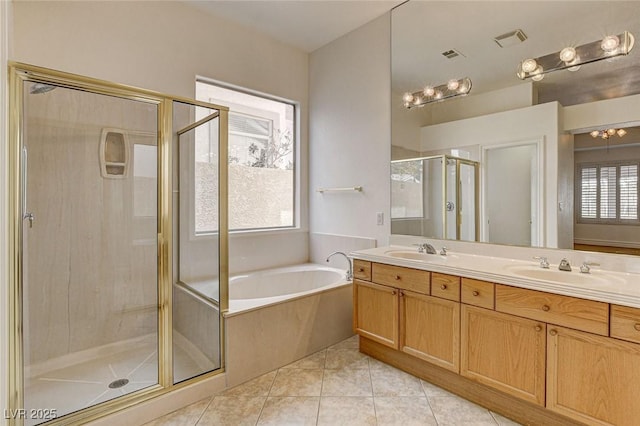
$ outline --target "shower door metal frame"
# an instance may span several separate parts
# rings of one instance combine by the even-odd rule
[[[479,162],[448,155],[437,156],[441,157],[443,162],[442,175],[443,188],[442,192],[443,196],[443,235],[444,239],[460,240],[461,236],[462,216],[461,210],[462,192],[462,183],[460,179],[461,164],[472,166],[474,169],[474,216],[475,220],[474,229],[474,235],[475,241],[480,241],[480,234],[479,227],[480,223],[479,212]],[[455,207],[456,213],[456,234],[453,238],[447,235],[447,211],[446,206],[447,200],[447,185],[448,181],[447,170],[448,160],[455,161],[456,189],[455,187],[456,197],[456,203]]]
[[[228,310],[228,218],[227,161],[219,161],[219,234],[220,336],[221,368],[177,384],[173,384],[172,341],[172,243],[173,223],[172,198],[172,106],[174,101],[217,110],[220,114],[219,135],[219,159],[227,159],[228,108],[223,106],[87,77],[16,62],[9,62],[9,228],[9,384],[8,409],[15,413],[24,406],[24,369],[22,304],[23,286],[23,225],[22,187],[25,182],[22,156],[23,140],[23,82],[47,83],[72,89],[157,105],[158,144],[157,233],[158,327],[158,384],[116,398],[49,421],[46,425],[55,425],[91,421],[142,402],[220,374],[225,372],[224,315]],[[9,419],[9,425],[22,426],[23,418]]]

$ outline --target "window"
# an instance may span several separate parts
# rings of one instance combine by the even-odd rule
[[[638,221],[638,175],[639,163],[603,163],[601,164],[582,164],[578,166],[576,199],[578,222],[589,223],[616,223],[627,224]]]
[[[294,104],[223,87],[204,81],[197,81],[196,86],[196,98],[200,100],[229,107],[229,140],[228,152],[229,174],[229,230],[252,230],[295,227],[295,151],[296,147],[295,122],[296,113]],[[196,209],[196,223],[198,223],[198,213]]]

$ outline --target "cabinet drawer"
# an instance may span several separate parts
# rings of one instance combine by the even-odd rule
[[[430,272],[419,270],[389,265],[376,263],[372,263],[372,281],[377,283],[394,287],[413,291],[424,294],[429,294]]]
[[[456,276],[433,272],[431,279],[431,295],[454,301],[460,301],[460,277]]]
[[[611,326],[610,335],[613,337],[633,342],[640,343],[640,309],[633,308],[614,305],[611,305]]]
[[[461,281],[462,285],[461,292],[461,302],[467,304],[493,310],[495,306],[494,302],[495,286],[493,283],[463,277]]]
[[[354,278],[371,281],[371,262],[355,259],[353,262],[353,274]]]
[[[496,284],[495,310],[532,319],[607,336],[609,327],[608,321],[609,313],[609,304],[602,302],[592,301],[566,296]]]

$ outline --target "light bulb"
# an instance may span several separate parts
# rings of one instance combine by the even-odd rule
[[[414,99],[414,97],[412,93],[407,92],[407,93],[404,94],[402,98],[405,103],[409,103],[413,101]]]
[[[559,56],[560,56],[560,60],[566,63],[572,62],[577,56],[577,54],[575,48],[571,47],[567,47],[563,49],[562,49]]]
[[[607,128],[606,132],[609,136],[613,136],[616,132],[616,130],[612,128],[608,129]]]
[[[618,48],[620,41],[618,37],[614,35],[612,36],[607,36],[602,40],[601,45],[602,50],[606,52],[607,53],[612,53]]]
[[[431,86],[426,86],[423,92],[425,96],[426,96],[430,97],[434,95],[435,91],[435,89]]]
[[[590,134],[593,138],[597,138],[600,134],[601,133],[597,130],[593,130],[595,131],[590,132]]]
[[[456,79],[452,79],[447,82],[447,86],[448,90],[453,91],[455,91],[460,85],[459,81]]]
[[[437,99],[442,99],[443,95],[444,94],[440,91],[436,91],[434,96],[436,100]]]
[[[628,133],[623,129],[618,129],[617,131],[617,135],[620,137],[622,137],[626,135]]]
[[[533,59],[527,59],[522,62],[521,67],[522,71],[526,73],[530,73],[534,71],[537,67],[537,62]]]
[[[538,66],[531,74],[531,77],[533,81],[539,81],[543,79],[544,77],[543,70],[542,66]]]

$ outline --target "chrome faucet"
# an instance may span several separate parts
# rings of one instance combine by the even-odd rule
[[[546,269],[550,268],[548,267],[550,266],[547,258],[543,256],[534,256],[533,259],[541,261],[540,262],[540,267]]]
[[[345,253],[340,251],[337,251],[332,253],[327,257],[326,262],[330,262],[329,261],[331,257],[337,254],[344,256],[348,263],[348,269],[346,273],[345,278],[348,280],[352,280],[353,276],[352,264],[351,260]]]
[[[585,261],[580,267],[580,272],[583,273],[589,274],[591,269],[590,266],[600,266],[600,264],[595,262]]]
[[[418,244],[414,244],[414,246],[418,246],[418,252],[421,253],[427,252],[425,253],[429,254],[437,254],[437,252],[435,248],[430,244],[426,242],[424,243]]]
[[[560,263],[558,267],[559,270],[564,271],[572,271],[571,266],[569,262],[566,258],[563,258]]]

